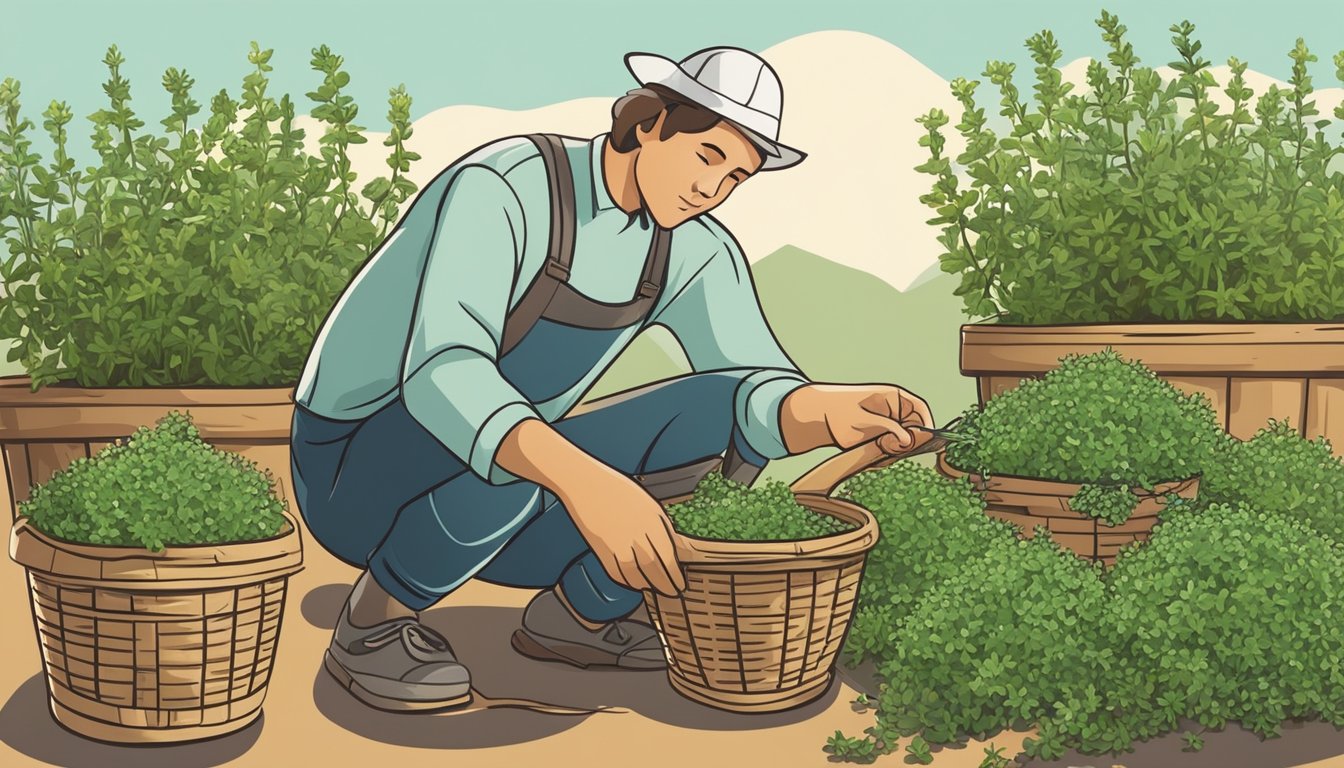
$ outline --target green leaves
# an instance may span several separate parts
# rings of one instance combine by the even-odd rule
[[[1128,487],[1090,484],[1082,484],[1079,491],[1070,499],[1069,506],[1073,510],[1099,519],[1112,526],[1120,525],[1129,519],[1139,500]]]
[[[883,531],[865,569],[854,625],[845,642],[851,656],[874,659],[882,682],[874,726],[867,730],[869,744],[837,734],[829,751],[860,763],[894,747],[898,737],[920,734],[906,749],[910,761],[927,754],[917,743],[944,744],[1034,725],[1038,735],[1023,742],[1027,756],[1056,760],[1071,748],[1086,754],[1120,753],[1190,722],[1215,730],[1234,720],[1267,739],[1289,718],[1318,719],[1344,726],[1344,647],[1336,640],[1344,612],[1344,466],[1326,441],[1302,439],[1290,424],[1273,420],[1247,442],[1217,430],[1214,444],[1193,451],[1206,453],[1201,496],[1198,501],[1170,498],[1150,541],[1124,549],[1108,572],[1059,548],[1042,527],[1031,540],[1021,540],[1010,525],[985,518],[982,501],[963,477],[952,481],[908,461],[858,474],[836,491],[873,510]],[[1125,396],[1093,380],[1091,390],[1055,391],[1054,414]],[[1110,353],[1072,359],[1070,368],[1115,376],[1116,357]],[[1007,766],[1002,750],[987,749],[983,766]],[[1186,731],[1186,750],[1202,748],[1201,733]],[[1089,492],[1100,506],[1114,490],[1098,486]],[[1185,406],[1200,415],[1207,406],[1200,398]]]
[[[1033,103],[1022,101],[1010,62],[990,61],[982,74],[999,90],[1000,113],[1010,120],[1009,136],[999,137],[987,129],[974,93],[979,82],[956,77],[949,86],[963,109],[959,130],[968,144],[953,168],[944,162],[942,128],[949,120],[918,118],[927,131],[918,142],[930,150],[930,161],[917,167],[935,176],[932,192],[919,198],[939,214],[928,222],[943,229],[942,269],[962,276],[962,296],[968,316],[1021,324],[1189,321],[1317,321],[1344,318],[1344,290],[1326,287],[1340,282],[1299,272],[1326,273],[1344,256],[1344,218],[1334,202],[1344,189],[1344,175],[1332,161],[1344,148],[1323,134],[1307,65],[1316,59],[1300,38],[1288,55],[1294,63],[1289,90],[1276,87],[1257,97],[1245,81],[1246,62],[1229,57],[1232,74],[1224,89],[1232,108],[1221,113],[1209,90],[1219,87],[1188,20],[1172,26],[1176,77],[1164,85],[1154,68],[1141,66],[1117,17],[1103,10],[1097,24],[1109,49],[1105,61],[1092,61],[1085,75],[1090,94],[1074,94],[1057,67],[1061,48],[1048,29],[1025,41],[1036,64]],[[980,195],[968,205],[953,192],[961,182]],[[1344,54],[1334,57],[1340,79],[1344,81]],[[1096,218],[1114,215],[1111,226],[1095,227]]]
[[[350,82],[341,59],[324,46],[314,51],[313,64],[323,77],[313,115],[325,125],[318,156],[303,152],[304,131],[293,127],[295,107],[287,94],[276,99],[267,92],[272,51],[251,43],[239,100],[223,89],[212,97],[204,124],[191,124],[202,105],[190,96],[195,80],[184,70],[167,68],[161,82],[171,97],[171,114],[159,121],[167,135],[141,134],[144,124],[131,109],[131,86],[119,72],[126,60],[114,46],[106,53],[108,106],[88,115],[100,164],[77,172],[65,149],[72,110],[62,102],[53,102],[42,115],[56,149],[50,164],[29,151],[31,122],[20,117],[19,82],[9,79],[0,84],[0,235],[5,238],[9,257],[0,257],[0,283],[13,299],[0,302],[0,337],[19,340],[8,355],[22,361],[36,388],[66,379],[88,386],[285,386],[297,380],[322,320],[353,273],[384,238],[400,207],[417,189],[405,174],[419,155],[406,149],[411,99],[402,86],[390,91],[389,177],[360,184],[375,197],[355,195],[347,147],[366,141],[353,121],[359,108],[340,90]]]
[[[891,635],[930,588],[956,574],[995,543],[1013,539],[1015,534],[1011,524],[986,517],[984,501],[964,478],[951,482],[930,468],[911,462],[896,462],[884,469],[859,473],[842,484],[834,495],[852,500],[875,514],[882,535],[866,561],[858,608],[844,648],[853,666],[869,658],[880,665],[895,658]]]
[[[54,537],[83,543],[142,547],[159,552],[167,545],[215,544],[268,538],[278,533],[284,523],[282,502],[275,496],[275,478],[236,453],[215,448],[202,441],[189,412],[172,411],[157,421],[155,427],[141,427],[126,441],[118,441],[90,458],[78,458],[44,484],[34,487],[30,498],[18,506],[37,529]]]
[[[689,500],[668,506],[667,512],[676,529],[685,534],[706,539],[752,541],[789,540],[815,538],[847,530],[853,526],[832,516],[816,512],[800,505],[787,484],[777,480],[766,481],[754,488],[727,478],[718,472],[710,472],[702,478]]]
[[[1126,360],[1109,347],[1097,353],[1066,355],[1057,367],[1039,379],[1030,379],[990,400],[983,408],[968,408],[959,429],[972,439],[949,446],[946,459],[955,466],[987,475],[1016,475],[1084,484],[1074,500],[1076,509],[1115,524],[1126,521],[1137,501],[1129,489],[1189,478],[1200,473],[1214,461],[1213,453],[1227,439],[1208,401],[1201,396],[1185,394],[1137,361]]]
[[[907,755],[905,759],[905,763],[927,765],[933,762],[933,758],[929,743],[921,736],[917,734],[905,748]]]

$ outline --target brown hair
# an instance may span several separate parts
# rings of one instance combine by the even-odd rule
[[[630,91],[614,103],[612,110],[611,142],[616,150],[623,153],[632,151],[639,146],[635,126],[645,131],[650,130],[662,112],[668,112],[659,135],[660,140],[665,140],[678,133],[700,133],[712,128],[725,118],[662,85],[651,83]],[[767,154],[752,142],[761,159]]]

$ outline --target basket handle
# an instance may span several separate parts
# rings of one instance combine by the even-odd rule
[[[914,442],[911,448],[895,453],[888,452],[879,446],[881,436],[859,444],[830,457],[795,480],[790,487],[793,492],[828,496],[847,479],[865,470],[885,467],[899,460],[944,449],[948,439],[917,430],[911,432]]]

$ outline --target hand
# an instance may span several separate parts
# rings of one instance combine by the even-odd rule
[[[672,524],[661,504],[633,479],[603,465],[595,476],[588,478],[576,477],[561,501],[607,573],[616,581],[636,590],[650,589],[673,597],[687,586],[676,556]]]
[[[876,438],[881,449],[889,453],[903,452],[928,439],[922,435],[917,439],[905,425],[933,426],[934,422],[929,406],[923,399],[897,386],[884,384],[813,384],[795,390],[785,400],[781,409],[781,429],[791,453],[802,453],[817,447],[832,445],[845,449]]]

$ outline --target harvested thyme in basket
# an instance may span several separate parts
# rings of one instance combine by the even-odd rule
[[[765,481],[753,488],[725,477],[720,472],[711,472],[700,481],[691,499],[669,506],[667,510],[676,530],[686,535],[707,539],[744,541],[793,540],[819,537],[850,530],[854,525],[837,518],[810,510],[798,503],[788,484],[777,480]]]

